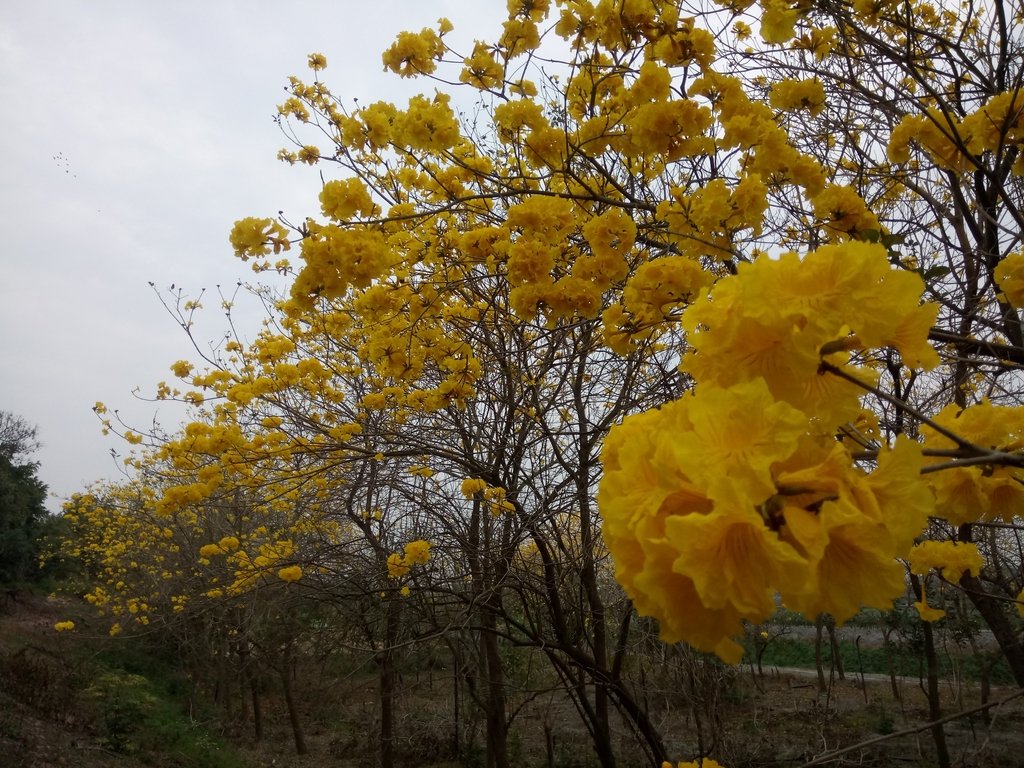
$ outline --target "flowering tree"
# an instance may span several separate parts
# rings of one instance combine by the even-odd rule
[[[714,31],[745,28],[733,9],[705,14],[703,29],[671,3],[565,3],[552,31],[574,51],[556,96],[531,98],[537,87],[523,78],[543,42],[539,26],[550,11],[545,3],[513,4],[501,39],[469,56],[459,78],[493,99],[493,130],[466,139],[445,97],[412,99],[406,111],[381,103],[346,112],[323,83],[297,81],[281,115],[320,127],[332,145],[281,154],[287,161],[338,162],[353,175],[325,186],[322,198],[329,224],[307,223],[301,243],[304,261],[285,311],[294,314],[371,281],[392,296],[417,291],[420,266],[440,259],[447,269],[480,269],[508,281],[513,310],[559,324],[601,315],[604,341],[621,352],[679,322],[688,335],[682,369],[696,386],[692,394],[625,422],[609,439],[600,500],[618,574],[643,611],[659,616],[666,639],[684,639],[735,661],[740,620],[761,621],[774,610],[774,592],[796,609],[848,618],[863,604],[886,606],[903,588],[903,557],[930,517],[965,519],[934,500],[970,476],[1015,496],[1012,412],[999,418],[1004,437],[973,435],[969,417],[951,423],[966,401],[937,413],[943,392],[933,390],[930,415],[900,385],[908,375],[938,368],[938,302],[922,302],[928,276],[936,293],[951,272],[929,272],[931,254],[902,261],[892,247],[899,239],[879,216],[930,189],[892,169],[896,190],[872,209],[844,177],[878,179],[881,159],[868,148],[858,166],[847,153],[800,151],[815,136],[795,132],[828,101],[820,80],[779,80],[766,103],[752,100],[740,79],[715,70]],[[919,142],[940,171],[953,162],[999,167],[1000,203],[1013,212],[1020,106],[1014,91],[975,95],[966,130],[971,136],[948,162],[932,147],[934,122],[910,112],[889,143],[889,154],[901,161],[911,140]],[[773,5],[762,9],[760,36],[768,44],[788,42],[820,61],[844,52],[818,14]],[[384,56],[385,64],[403,76],[433,76],[447,51],[444,20],[436,30],[404,34]],[[258,258],[285,236],[278,223],[247,221],[234,230],[239,254]],[[874,8],[840,12],[846,26],[873,40],[906,28]],[[417,365],[417,323],[400,328],[408,343],[372,361],[400,373]],[[996,215],[994,264],[1012,281],[1013,226]],[[877,432],[878,402],[898,413],[904,428]],[[978,22],[944,16],[948,31]],[[1000,317],[1017,321],[1004,297]],[[997,407],[986,401],[972,407],[980,415]],[[850,41],[845,59],[860,60]],[[779,246],[800,249],[766,257]]]
[[[505,693],[498,643],[502,634],[537,643],[566,681],[582,670],[595,688],[576,697],[604,766],[614,762],[607,730],[609,702],[617,703],[642,733],[645,720],[619,679],[601,579],[609,551],[616,578],[641,614],[657,618],[664,641],[684,641],[735,664],[744,622],[763,623],[778,605],[844,622],[865,605],[888,608],[913,572],[922,619],[941,616],[923,585],[963,588],[994,631],[1016,680],[1024,686],[1024,655],[1012,625],[1022,605],[1021,576],[997,565],[999,545],[976,546],[976,531],[1016,528],[1022,495],[1020,380],[1024,275],[1021,226],[1024,125],[1019,3],[952,9],[921,3],[695,4],[649,0],[511,0],[498,39],[458,53],[447,45],[452,23],[399,35],[382,60],[401,77],[430,78],[445,89],[397,104],[349,105],[324,83],[325,56],[312,54],[309,81],[293,77],[279,120],[293,142],[279,157],[334,170],[321,189],[321,213],[298,224],[263,217],[237,221],[230,238],[239,257],[294,278],[263,333],[251,346],[234,339],[201,370],[175,364],[198,419],[152,455],[183,477],[163,484],[151,502],[156,515],[173,515],[235,492],[256,500],[243,529],[204,531],[201,559],[230,558],[233,573],[221,577],[228,593],[269,581],[328,589],[341,552],[369,551],[387,596],[417,587],[410,579],[437,552],[425,590],[463,596],[481,630],[490,760],[504,766]],[[388,655],[398,636],[397,603],[388,603],[380,692],[386,710]],[[460,117],[447,90],[455,79],[480,100],[476,120]],[[643,736],[655,762],[666,756],[654,728]],[[570,611],[563,604],[566,573],[582,598]],[[382,723],[382,758],[392,764],[389,725]]]

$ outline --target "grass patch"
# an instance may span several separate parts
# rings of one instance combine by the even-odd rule
[[[896,675],[900,677],[917,677],[924,674],[924,659],[919,651],[908,646],[876,647],[861,647],[859,652],[854,642],[842,639],[839,643],[839,651],[843,666],[847,673],[888,674],[890,659]],[[775,666],[813,669],[815,665],[814,646],[813,641],[787,637],[778,637],[769,642],[762,656],[762,665],[768,667]],[[950,676],[956,668],[965,678],[977,682],[982,679],[982,665],[991,659],[985,660],[972,655],[953,658],[940,651],[938,659],[940,677]],[[1013,684],[1013,678],[1004,659],[1000,657],[991,667],[988,677],[993,684]],[[828,669],[832,664],[832,650],[828,642],[822,644],[822,663]],[[744,661],[748,663],[754,658],[748,648]]]

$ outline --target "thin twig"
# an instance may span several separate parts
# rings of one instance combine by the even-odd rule
[[[872,738],[854,745],[827,753],[803,764],[801,768],[826,764],[845,754],[892,739],[915,734],[941,724],[962,718],[991,708],[1000,706],[1014,699],[1024,695],[1024,689],[1015,692],[1000,700],[979,705],[974,708],[957,712],[924,724],[893,733]]]
[[[884,392],[879,389],[864,382],[837,366],[822,359],[819,365],[819,371],[833,374],[869,392],[895,406],[903,409],[916,418],[922,423],[927,425],[940,434],[954,442],[961,448],[976,454],[988,454],[987,450],[958,435],[932,420],[906,402]]]

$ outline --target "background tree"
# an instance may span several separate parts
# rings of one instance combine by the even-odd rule
[[[22,459],[38,450],[41,446],[38,436],[37,428],[22,417],[6,411],[0,411],[0,456],[4,457],[13,462],[17,459]]]
[[[28,460],[28,456],[40,447],[36,428],[20,417],[5,411],[0,411],[0,582],[21,582],[32,578],[38,573],[39,539],[48,513],[45,505],[47,488],[37,476],[38,464]]]

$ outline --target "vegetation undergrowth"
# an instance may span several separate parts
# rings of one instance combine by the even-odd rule
[[[72,637],[54,631],[50,619],[58,607],[29,592],[19,594],[18,602],[1,616],[0,677],[4,682],[0,696],[0,749],[16,765],[60,765],[72,760],[76,766],[108,765],[115,755],[120,766],[149,765],[188,768],[243,768],[247,764],[231,744],[218,736],[207,705],[174,666],[137,640],[93,638],[83,633]]]
[[[838,642],[841,665],[848,674],[890,674],[890,667],[897,677],[917,678],[925,674],[924,663],[920,650],[908,644],[889,648],[858,645],[855,641],[845,639]],[[815,668],[814,641],[792,637],[779,637],[767,646],[761,658],[762,667]],[[938,657],[940,676],[945,677],[956,674],[973,682],[979,682],[983,676],[983,667],[988,659],[971,655],[963,656],[943,654]],[[992,684],[1013,685],[1013,678],[1004,660],[1000,658],[989,663],[988,679]],[[833,654],[830,645],[825,641],[822,648],[822,662],[826,670],[832,667]],[[750,663],[753,657],[748,649],[743,663]]]

